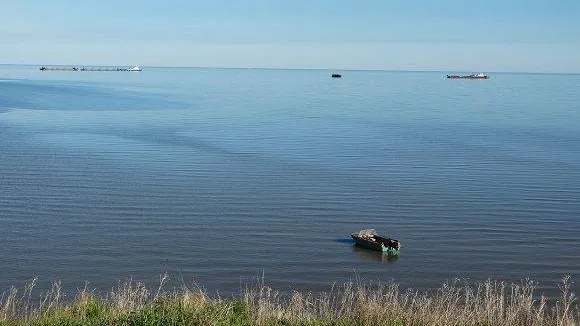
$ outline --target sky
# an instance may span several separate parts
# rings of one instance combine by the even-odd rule
[[[279,0],[115,0],[0,0],[0,63],[7,64],[121,65],[215,67],[360,69],[400,70],[554,72],[580,72],[580,0]]]

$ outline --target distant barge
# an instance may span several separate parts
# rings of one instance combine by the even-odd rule
[[[69,67],[59,66],[53,67],[49,67],[43,66],[38,69],[41,71],[84,71],[97,72],[116,71],[120,71],[133,72],[142,71],[142,68],[139,66],[135,66],[127,68],[125,67]]]
[[[343,75],[336,73],[334,73],[330,76],[333,78],[341,78],[342,76]]]
[[[489,79],[489,76],[481,73],[480,74],[462,75],[447,75],[447,78],[450,79]]]

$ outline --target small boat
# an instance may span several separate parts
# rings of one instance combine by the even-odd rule
[[[333,78],[341,78],[342,76],[343,75],[336,73],[334,73],[330,76]]]
[[[132,67],[127,69],[127,71],[142,71],[142,68],[139,66],[134,66]]]
[[[482,73],[478,73],[480,74],[461,75],[447,75],[447,78],[450,79],[489,79],[489,76],[486,75]]]
[[[382,236],[378,235],[374,229],[366,229],[355,233],[352,233],[351,236],[357,245],[364,248],[373,250],[377,251],[391,255],[398,255],[401,247],[401,243],[397,240]]]

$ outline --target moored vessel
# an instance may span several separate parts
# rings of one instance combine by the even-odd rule
[[[378,235],[374,229],[366,229],[355,233],[352,233],[351,236],[357,245],[364,248],[377,251],[391,255],[398,255],[400,251],[401,244],[398,240],[392,239],[388,237]]]
[[[450,79],[489,79],[489,76],[482,73],[477,73],[479,74],[461,75],[447,75],[447,78]]]

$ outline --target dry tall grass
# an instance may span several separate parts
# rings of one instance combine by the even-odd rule
[[[167,277],[163,276],[156,291],[150,292],[143,283],[129,281],[121,284],[106,294],[100,296],[84,287],[71,302],[64,302],[60,282],[53,283],[52,289],[42,296],[33,295],[36,279],[20,291],[14,287],[3,293],[0,302],[0,325],[257,325],[491,325],[518,325],[527,326],[544,325],[565,326],[580,325],[580,309],[577,299],[571,291],[571,281],[569,276],[564,277],[560,285],[561,297],[550,305],[545,298],[535,296],[536,283],[526,280],[519,284],[509,284],[490,280],[474,284],[455,282],[443,284],[438,290],[429,293],[402,289],[396,284],[373,284],[361,282],[354,282],[331,288],[330,292],[317,295],[296,292],[284,296],[261,283],[247,288],[242,298],[227,299],[211,298],[203,289],[183,287],[167,291],[163,288]]]
[[[567,275],[560,284],[561,298],[549,307],[545,298],[534,299],[535,282],[526,280],[519,284],[509,284],[490,280],[473,285],[456,282],[443,284],[438,290],[431,294],[408,290],[402,290],[395,284],[373,286],[362,283],[347,283],[325,295],[315,296],[294,292],[290,298],[285,298],[268,288],[263,286],[245,293],[245,301],[251,309],[257,324],[264,325],[270,320],[281,320],[292,324],[311,323],[318,321],[331,325],[343,324],[364,325],[523,325],[529,326],[540,325],[556,325],[561,326],[580,325],[580,310],[574,294],[570,292],[570,279]]]

